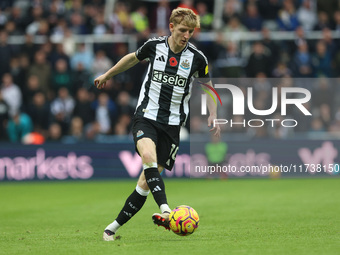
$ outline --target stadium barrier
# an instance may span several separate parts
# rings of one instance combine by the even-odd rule
[[[127,43],[129,51],[130,53],[138,49],[138,35],[124,34],[115,34],[95,35],[89,34],[91,35],[72,35],[72,40],[76,43],[84,43],[89,48],[93,48],[93,45],[97,43]],[[247,31],[249,32],[233,32],[223,33],[223,39],[226,41],[234,41],[241,42],[255,41],[263,39],[263,34],[260,32]],[[280,41],[293,40],[297,38],[296,33],[291,31],[270,31],[270,39],[276,41]],[[38,35],[33,36],[34,44],[43,44],[49,41],[53,43],[62,43],[65,38],[61,35],[53,35],[49,37]],[[200,32],[195,36],[195,40],[202,42],[215,42],[221,33],[217,32]],[[24,35],[13,35],[8,37],[8,43],[12,45],[19,45],[24,44],[26,39]],[[309,31],[305,33],[305,39],[310,40],[316,40],[324,38],[323,32],[319,31]],[[330,33],[333,39],[340,39],[340,31],[331,31]],[[156,36],[158,34],[153,34],[149,37]]]
[[[190,152],[190,142],[182,142],[178,153],[173,171],[165,171],[164,176],[177,178],[186,177],[204,178],[211,177],[245,178],[309,177],[339,177],[340,157],[340,141],[327,141],[323,140],[303,141],[281,140],[277,143],[270,140],[260,140],[256,141],[234,141],[228,142],[228,151],[224,162],[209,166],[205,152]],[[47,143],[43,145],[26,145],[1,143],[0,152],[0,182],[11,181],[76,180],[103,179],[136,178],[142,169],[141,159],[134,150],[133,142],[119,142],[110,144],[87,143],[71,144]]]

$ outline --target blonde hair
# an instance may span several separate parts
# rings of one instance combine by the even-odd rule
[[[184,25],[195,28],[200,28],[200,17],[194,13],[191,9],[178,7],[172,11],[169,21],[175,25],[181,24],[182,23]]]

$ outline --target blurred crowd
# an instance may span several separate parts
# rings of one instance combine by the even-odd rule
[[[88,35],[99,36],[107,34],[129,34],[137,36],[139,46],[152,36],[169,34],[168,23],[171,10],[178,6],[191,8],[201,16],[201,29],[196,32],[191,42],[204,52],[210,63],[209,69],[212,77],[255,78],[257,82],[252,85],[258,92],[253,103],[261,109],[270,106],[272,84],[268,82],[268,78],[334,78],[322,79],[311,87],[313,97],[310,107],[314,117],[302,122],[293,132],[312,132],[327,131],[335,133],[340,132],[340,104],[336,96],[339,92],[335,81],[340,75],[340,41],[332,36],[340,30],[340,6],[338,0],[224,0],[222,16],[222,26],[216,30],[214,24],[214,1],[195,1],[191,0],[175,1],[162,0],[157,2],[126,0],[115,2],[114,10],[109,16],[105,16],[105,0],[0,0],[0,140],[13,142],[40,143],[47,141],[57,141],[72,142],[97,139],[107,135],[121,136],[130,134],[131,122],[147,63],[142,62],[131,69],[111,79],[104,90],[98,90],[93,85],[93,79],[107,70],[129,51],[128,43],[79,43],[74,39],[74,35]],[[258,31],[263,35],[261,40],[244,42],[240,40],[241,34],[250,31]],[[273,40],[273,31],[292,31],[295,35],[293,40]],[[256,131],[255,136],[268,136],[280,138],[289,136],[291,131],[271,131],[265,130],[264,134]],[[214,31],[218,35],[215,41],[198,40],[199,33]],[[310,31],[320,31],[323,39],[313,40],[305,39]],[[36,43],[36,36],[45,36],[47,41]],[[13,42],[17,36],[24,36],[23,43]],[[247,128],[239,131],[236,127],[229,132],[248,132]],[[53,43],[52,38],[63,38],[57,43]]]

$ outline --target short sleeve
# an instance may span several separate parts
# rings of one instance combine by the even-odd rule
[[[149,58],[151,50],[151,44],[150,40],[146,42],[136,51],[136,56],[139,61],[141,61],[145,59]]]
[[[208,63],[205,58],[202,58],[201,61],[198,71],[198,77],[203,78],[209,78],[209,72]]]

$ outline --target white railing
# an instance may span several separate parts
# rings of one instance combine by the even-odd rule
[[[129,52],[135,51],[137,48],[137,34],[128,34],[120,35],[115,34],[97,35],[89,34],[91,35],[74,35],[73,38],[76,43],[84,43],[90,45],[96,43],[128,43]],[[234,32],[230,33],[216,32],[202,32],[196,37],[200,41],[215,41],[220,33],[222,33],[225,41],[232,40],[237,40],[242,42],[249,41],[261,40],[263,37],[261,32]],[[296,36],[295,32],[275,31],[270,34],[272,40],[282,41],[283,40],[294,40]],[[59,43],[63,41],[63,36],[52,36],[48,38],[45,36],[34,36],[33,42],[37,44],[41,44],[45,43],[48,39],[53,43]],[[323,32],[318,31],[305,32],[305,39],[323,39]],[[23,44],[25,41],[25,36],[23,35],[21,36],[10,36],[8,42],[10,44]],[[334,39],[340,39],[340,31],[332,31],[331,34]]]

